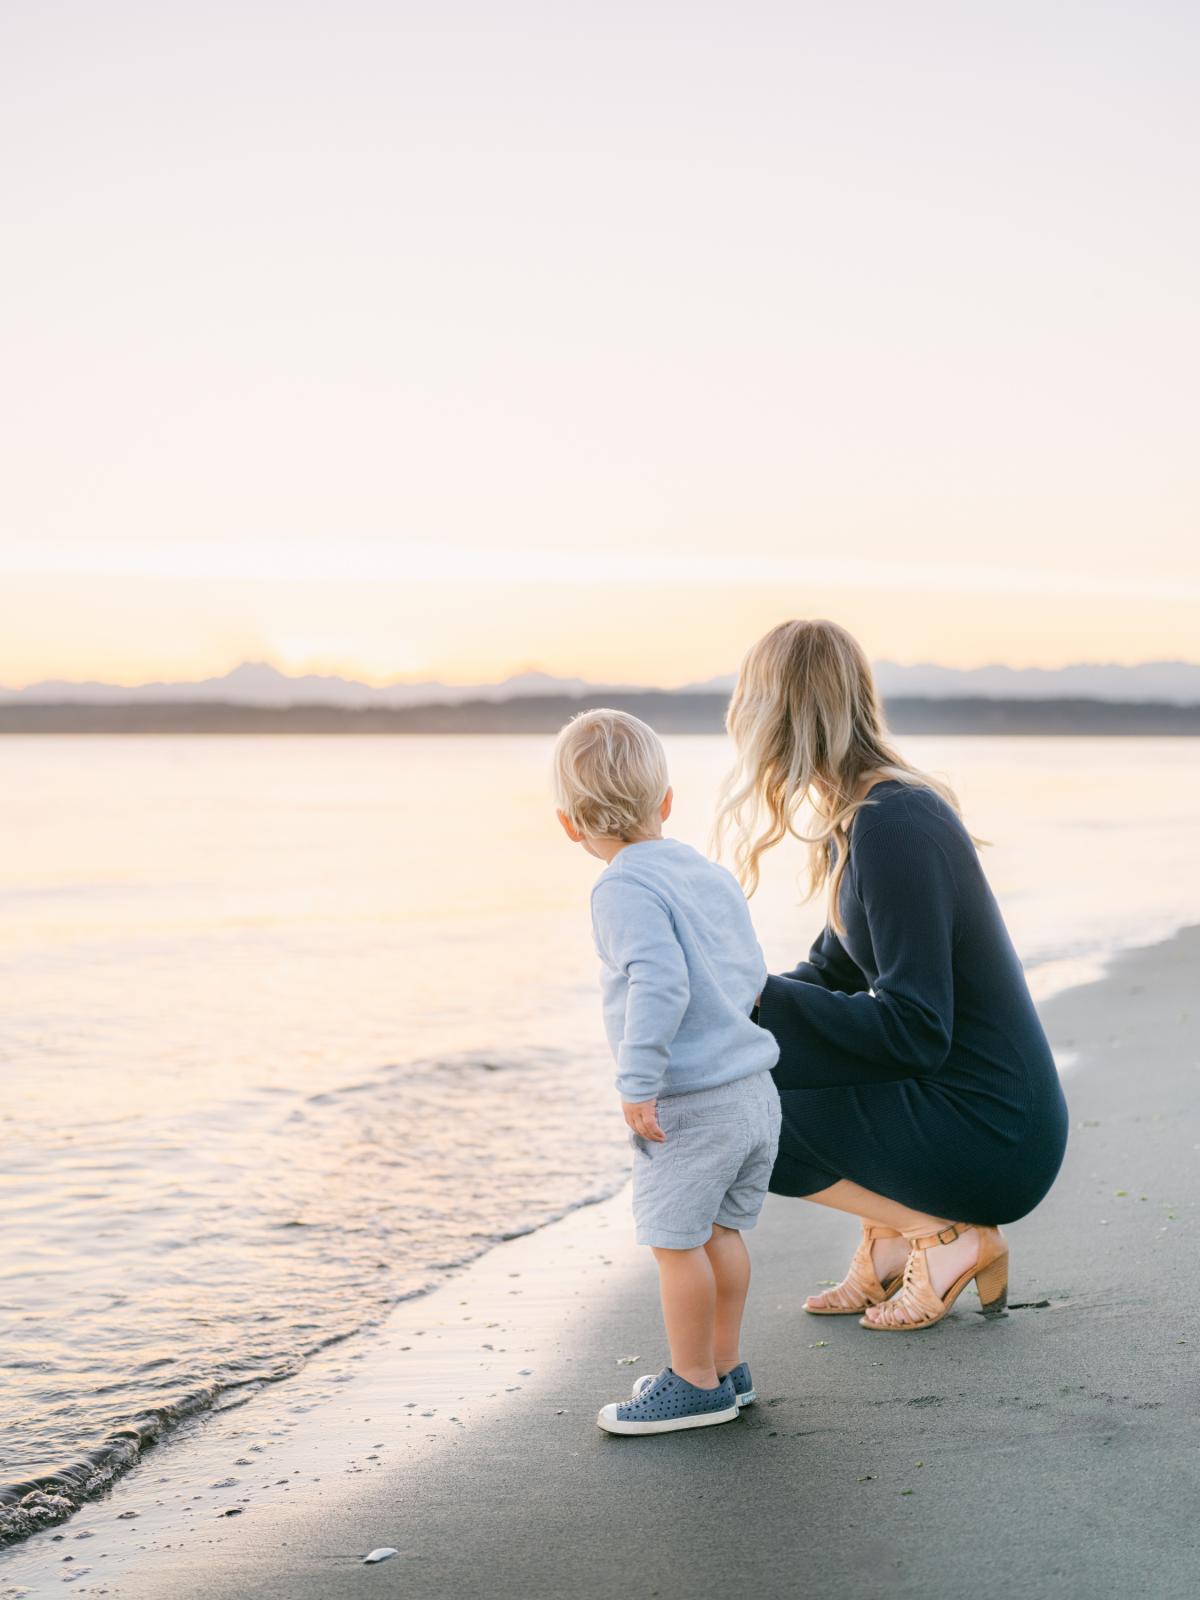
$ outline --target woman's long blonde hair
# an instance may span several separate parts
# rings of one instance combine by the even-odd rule
[[[858,810],[872,802],[858,791],[867,774],[933,790],[958,812],[957,796],[943,781],[912,766],[891,744],[871,666],[861,646],[846,630],[829,620],[796,620],[777,625],[751,648],[742,664],[725,722],[737,749],[737,763],[721,786],[714,833],[718,849],[727,833],[734,833],[733,864],[747,895],[758,887],[760,856],[790,834],[808,845],[809,898],[827,888],[829,923],[837,932],[844,932],[838,894],[849,855],[849,828]],[[814,818],[810,833],[796,827],[796,812],[807,802]]]

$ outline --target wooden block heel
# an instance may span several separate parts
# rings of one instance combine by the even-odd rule
[[[993,1260],[987,1267],[976,1271],[975,1282],[981,1304],[982,1314],[991,1316],[1003,1313],[1007,1309],[1009,1265],[1008,1252],[1006,1248],[1004,1253]]]

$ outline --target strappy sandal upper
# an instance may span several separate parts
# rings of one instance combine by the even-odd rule
[[[874,1268],[872,1248],[875,1239],[900,1237],[898,1230],[864,1222],[862,1239],[852,1259],[845,1278],[837,1285],[824,1291],[821,1297],[826,1303],[821,1306],[804,1306],[805,1311],[814,1315],[845,1315],[862,1313],[866,1308],[886,1301],[900,1281],[900,1274],[892,1276],[885,1282],[881,1282]]]

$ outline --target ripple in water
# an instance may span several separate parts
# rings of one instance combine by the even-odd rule
[[[554,1050],[528,1050],[501,1057],[473,1053],[382,1068],[339,1089],[306,1095],[274,1089],[186,1125],[130,1140],[122,1122],[13,1156],[9,1204],[30,1207],[20,1278],[10,1278],[7,1299],[12,1327],[2,1363],[7,1415],[27,1419],[6,1430],[0,1505],[0,1541],[11,1541],[64,1518],[136,1462],[146,1448],[184,1419],[210,1407],[241,1403],[263,1385],[293,1376],[314,1352],[377,1322],[397,1300],[424,1292],[486,1248],[612,1193],[625,1176],[625,1140],[613,1106],[609,1066]],[[45,1205],[48,1171],[53,1172],[54,1204]],[[93,1242],[89,1254],[78,1254],[81,1232]]]

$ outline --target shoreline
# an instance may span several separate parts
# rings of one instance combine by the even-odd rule
[[[1195,1480],[1195,1427],[1172,1408],[1171,1396],[1188,1372],[1197,1292],[1172,1274],[1171,1260],[1195,1205],[1200,1116],[1192,1106],[1200,1029],[1189,995],[1200,960],[1200,929],[1191,927],[1160,944],[1117,953],[1098,982],[1062,991],[1039,1005],[1058,1058],[1070,1063],[1071,1145],[1059,1184],[1036,1214],[1013,1227],[1013,1312],[993,1329],[963,1307],[929,1334],[876,1339],[848,1319],[806,1319],[798,1309],[805,1293],[841,1266],[853,1242],[849,1219],[773,1198],[751,1243],[757,1274],[747,1343],[763,1402],[729,1427],[636,1443],[606,1440],[593,1426],[595,1407],[661,1361],[652,1262],[631,1243],[626,1192],[486,1253],[423,1299],[402,1303],[369,1346],[328,1353],[297,1378],[158,1447],[109,1496],[0,1556],[0,1596],[37,1595],[62,1579],[78,1592],[150,1600],[162,1595],[336,1597],[368,1582],[417,1597],[635,1594],[724,1595],[752,1583],[755,1596],[793,1594],[799,1571],[834,1597],[1000,1592],[1011,1584],[1060,1595],[1189,1594],[1195,1540],[1180,1511]],[[650,1527],[648,1513],[720,1496],[751,1534],[751,1556],[695,1539],[696,1522],[639,1561],[621,1530]],[[378,1544],[398,1547],[397,1558],[364,1570],[360,1557]],[[971,1549],[952,1534],[966,1507]],[[1141,1064],[1153,1040],[1157,1072]]]
[[[615,1195],[581,1205],[554,1222],[493,1246],[428,1293],[400,1302],[379,1329],[321,1351],[296,1376],[253,1393],[244,1403],[200,1415],[145,1453],[136,1469],[113,1481],[103,1498],[83,1504],[73,1516],[0,1551],[0,1600],[36,1595],[49,1576],[69,1578],[80,1594],[120,1594],[116,1574],[129,1578],[157,1555],[187,1547],[220,1545],[235,1516],[291,1515],[291,1501],[302,1499],[301,1517],[336,1484],[350,1478],[377,1479],[401,1460],[404,1470],[421,1470],[455,1445],[464,1430],[498,1421],[563,1374],[573,1358],[566,1343],[573,1322],[585,1319],[597,1277],[616,1288],[640,1261],[625,1239],[628,1203],[624,1184]]]
[[[173,1453],[211,1444],[213,1435],[235,1439],[262,1429],[279,1434],[291,1430],[278,1422],[288,1413],[306,1413],[329,1402],[355,1369],[347,1363],[391,1360],[396,1336],[411,1340],[424,1334],[422,1308],[502,1246],[533,1237],[584,1212],[605,1207],[626,1187],[620,1178],[614,1191],[581,1199],[550,1220],[480,1245],[474,1253],[443,1267],[439,1279],[398,1299],[382,1317],[333,1338],[304,1358],[298,1369],[279,1377],[253,1377],[217,1390],[210,1398],[201,1393],[171,1407],[177,1415],[161,1422],[151,1411],[142,1414],[63,1470],[60,1482],[50,1475],[26,1485],[20,1499],[0,1504],[0,1516],[28,1510],[30,1529],[15,1535],[0,1525],[0,1600],[7,1600],[3,1585],[4,1559],[42,1534],[53,1537],[106,1504],[119,1486],[145,1484],[140,1470],[158,1464],[172,1469],[155,1481],[186,1483],[194,1489],[203,1473],[192,1454],[181,1457]],[[71,1494],[89,1470],[94,1476],[95,1489],[76,1499]],[[240,1413],[252,1406],[244,1423]],[[240,1426],[226,1420],[234,1415]]]

